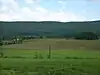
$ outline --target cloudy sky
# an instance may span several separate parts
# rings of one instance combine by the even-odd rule
[[[74,21],[87,21],[100,20],[100,0],[0,0],[0,21],[59,21],[63,22]]]

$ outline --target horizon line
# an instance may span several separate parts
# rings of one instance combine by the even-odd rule
[[[58,22],[64,23],[69,22],[91,22],[100,21],[100,20],[93,20],[91,21],[92,20],[82,21],[68,21],[64,22],[60,21],[34,21],[30,20],[30,21],[29,20],[23,21],[25,20],[21,21],[20,20],[18,21],[0,21],[1,22]]]

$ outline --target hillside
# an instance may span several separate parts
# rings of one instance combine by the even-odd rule
[[[100,21],[94,21],[78,22],[57,22],[47,21],[39,22],[25,21],[9,22],[2,22],[1,20],[0,25],[0,35],[2,35],[6,37],[10,37],[14,35],[36,35],[41,36],[39,35],[50,36],[72,36],[77,33],[89,31],[87,32],[94,32],[99,35],[100,35]]]

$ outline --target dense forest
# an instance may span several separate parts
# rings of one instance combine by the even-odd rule
[[[5,38],[9,38],[13,36],[23,36],[21,35],[26,36],[40,36],[55,37],[72,37],[79,33],[84,32],[92,32],[98,35],[99,37],[100,35],[100,21],[94,21],[78,22],[63,22],[47,21],[40,22],[24,21],[10,22],[6,22],[0,21],[0,36],[4,36]]]

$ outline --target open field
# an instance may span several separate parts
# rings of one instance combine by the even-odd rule
[[[0,75],[100,75],[100,52],[98,51],[91,51],[69,50],[53,50],[52,52],[51,59],[47,59],[47,57],[48,51],[46,50],[28,50],[6,49],[4,52],[5,56],[7,56],[7,58],[0,58],[0,73],[1,73]],[[36,51],[37,53],[37,59],[36,56]]]
[[[3,46],[3,48],[10,48],[25,49],[30,49],[34,50],[32,49],[37,50],[47,50],[49,46],[51,46],[53,50],[60,50],[71,49],[75,49],[73,50],[77,49],[92,50],[100,50],[100,40],[73,40],[59,39],[36,39],[32,40],[27,40],[22,43],[24,44],[17,44],[13,45]]]
[[[18,44],[6,46],[3,46],[3,50],[2,50],[4,54],[5,58],[0,58],[0,75],[100,75],[100,53],[99,49],[100,41],[96,40],[90,41],[73,40],[57,39],[51,39],[47,40],[32,40],[24,41],[24,43],[22,44]],[[48,47],[50,44],[52,48],[51,53],[51,59],[48,59]]]

